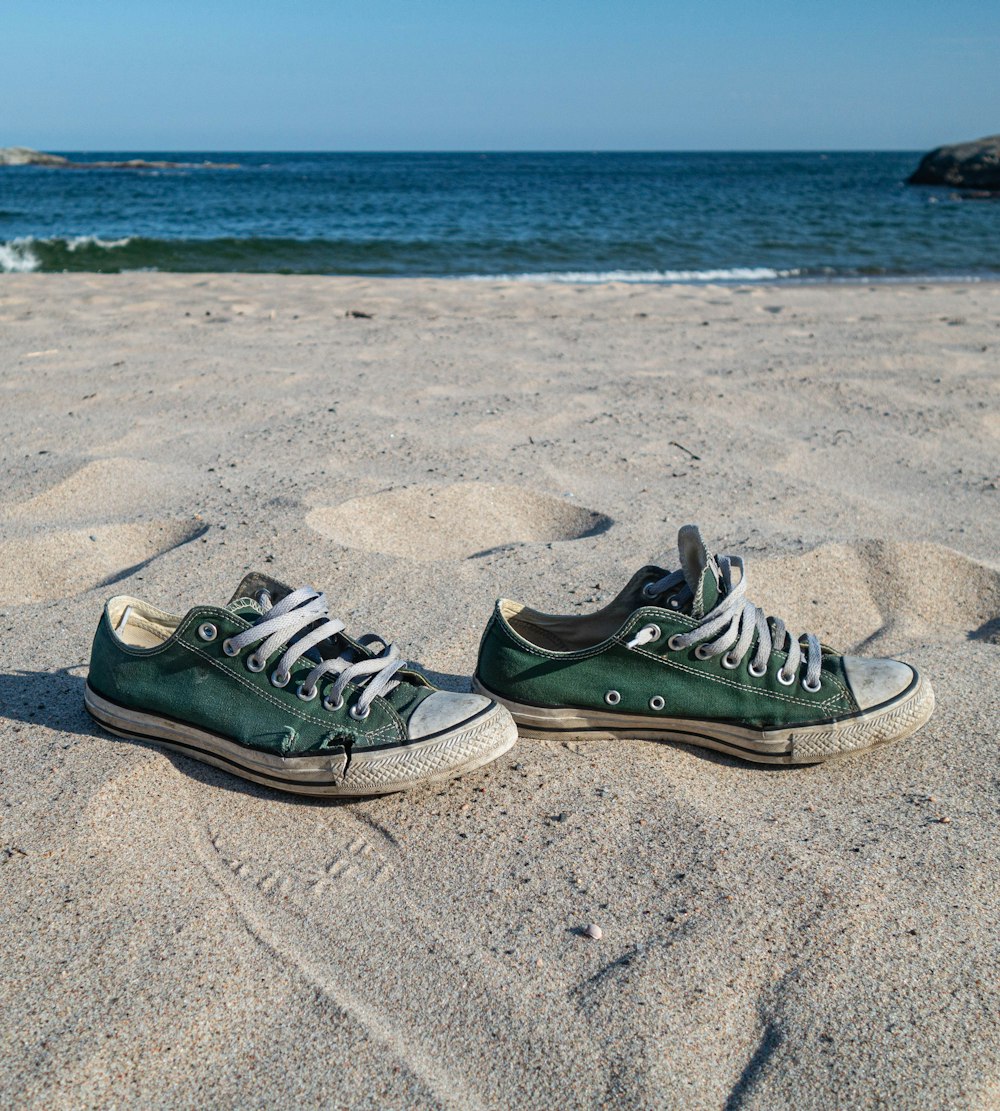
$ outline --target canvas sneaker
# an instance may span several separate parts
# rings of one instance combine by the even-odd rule
[[[574,734],[677,740],[765,763],[807,764],[907,736],[928,721],[935,703],[930,684],[906,663],[839,655],[811,635],[791,636],[782,620],[767,615],[746,598],[747,578],[742,558],[709,554],[695,526],[684,526],[678,536],[680,568],[671,572],[656,566],[643,567],[612,602],[593,614],[562,616],[546,614],[509,600],[499,601],[483,635],[473,689],[509,707],[522,735],[547,737]]]
[[[516,742],[516,728],[507,711],[488,697],[437,690],[390,645],[371,635],[354,640],[328,611],[325,596],[306,586],[295,590],[257,573],[248,575],[225,607],[197,606],[183,616],[172,615],[133,597],[119,596],[107,602],[95,636],[85,694],[86,709],[102,726],[119,735],[149,740],[258,783],[296,793],[329,796],[360,796],[391,792],[473,770],[500,756]]]

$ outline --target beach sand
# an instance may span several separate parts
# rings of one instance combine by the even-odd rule
[[[7,1106],[679,1107],[764,1109],[848,1106],[997,1108],[1000,1104],[997,720],[1000,700],[1000,554],[998,550],[1000,290],[996,285],[640,287],[153,274],[8,276],[0,280],[0,630],[0,849],[0,1102]],[[285,797],[186,759],[101,733],[81,705],[90,639],[106,597],[131,592],[169,609],[226,601],[247,568],[321,588],[353,632],[381,631],[446,688],[467,689],[480,633],[498,594],[552,610],[597,608],[645,561],[676,563],[676,527],[697,521],[711,546],[747,557],[751,598],[837,647],[908,658],[933,681],[939,709],[914,738],[820,767],[769,770],[671,743],[524,740],[489,769],[405,795],[342,804]]]

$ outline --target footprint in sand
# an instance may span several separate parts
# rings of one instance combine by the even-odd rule
[[[348,547],[426,561],[477,556],[505,546],[529,542],[551,542],[578,539],[605,531],[613,522],[609,517],[557,497],[513,486],[470,482],[447,485],[421,485],[385,491],[352,499],[338,505],[313,508],[306,521],[315,531]]]
[[[187,826],[208,879],[226,895],[246,929],[297,979],[302,978],[341,1012],[344,1021],[384,1047],[389,1060],[418,1076],[438,1105],[464,1108],[504,1107],[496,1092],[514,1090],[526,1074],[532,1076],[539,1107],[560,1105],[562,1076],[578,1074],[580,1103],[595,1104],[607,1083],[599,1045],[571,1045],[559,1033],[579,1019],[571,1001],[547,995],[545,1021],[539,1021],[538,991],[532,980],[514,975],[508,965],[470,941],[461,919],[431,915],[408,897],[407,857],[348,809],[294,805],[266,800],[248,809],[231,792],[214,793],[206,811],[199,788],[192,786]],[[502,1038],[505,1052],[495,1052]]]

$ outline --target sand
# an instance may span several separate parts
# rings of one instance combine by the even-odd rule
[[[106,1106],[373,1107],[996,1108],[1000,1103],[997,723],[1000,681],[1000,554],[998,550],[1000,289],[994,285],[687,288],[139,274],[5,276],[0,284],[0,624],[4,647],[0,689],[0,1103],[43,1108]],[[81,706],[90,637],[106,597],[127,591],[169,608],[226,600],[247,568],[323,588],[353,631],[380,630],[446,688],[466,689],[482,627],[498,594],[557,610],[594,608],[649,559],[673,560],[677,526],[697,521],[712,545],[747,557],[751,597],[833,645],[907,658],[933,679],[939,709],[912,739],[822,767],[770,770],[669,743],[524,740],[488,770],[404,795],[344,804],[286,798],[203,765],[100,733]]]

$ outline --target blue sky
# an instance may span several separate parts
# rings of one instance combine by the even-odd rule
[[[1000,2],[996,0],[826,0],[686,0],[503,0],[302,0],[296,4],[253,0],[48,0],[30,5],[1,5],[0,144],[71,150],[856,149],[917,149],[1000,131]]]

